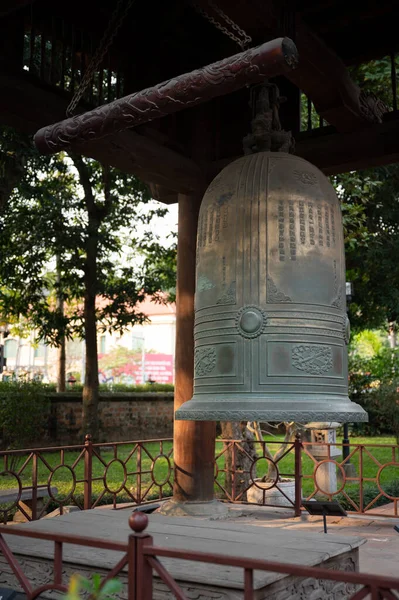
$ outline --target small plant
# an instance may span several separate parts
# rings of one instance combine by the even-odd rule
[[[122,583],[117,579],[111,579],[107,581],[102,586],[102,580],[100,574],[93,574],[91,578],[86,578],[78,574],[74,574],[70,580],[67,594],[65,596],[65,600],[81,600],[86,597],[90,600],[112,600],[122,589]]]

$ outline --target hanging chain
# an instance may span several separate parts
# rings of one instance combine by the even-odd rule
[[[241,28],[218,6],[212,0],[208,0],[208,4],[213,10],[226,24],[230,26],[233,31],[230,30],[211,15],[201,6],[197,4],[194,0],[191,0],[191,4],[198,13],[212,24],[218,29],[240,46],[242,50],[252,42],[252,38]]]
[[[125,0],[119,0],[112,15],[107,28],[98,47],[95,52],[85,73],[66,111],[67,116],[72,116],[90,83],[96,71],[102,62],[108,51],[128,12],[135,0],[128,0],[122,11],[121,10]]]

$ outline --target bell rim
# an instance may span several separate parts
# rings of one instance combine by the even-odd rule
[[[361,406],[348,400],[347,402],[343,401],[341,396],[340,402],[330,404],[330,406],[321,407],[308,401],[306,407],[292,407],[284,409],[284,403],[276,403],[275,407],[269,405],[262,408],[247,406],[242,402],[229,402],[229,406],[223,406],[224,402],[218,403],[218,399],[214,402],[193,399],[183,404],[175,413],[175,420],[216,421],[245,421],[296,422],[300,423],[315,422],[334,422],[343,423],[368,422],[368,414]]]

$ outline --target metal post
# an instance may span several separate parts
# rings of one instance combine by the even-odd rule
[[[85,437],[85,443],[84,466],[84,509],[86,510],[91,509],[92,503],[92,454],[93,452],[91,436],[92,435],[88,434]]]
[[[346,309],[349,313],[349,306],[352,300],[353,296],[354,290],[352,282],[346,282]],[[344,426],[343,430],[344,432],[343,439],[343,444],[349,444],[349,424],[344,422]],[[343,451],[342,453],[344,462],[347,457],[348,457],[350,453],[350,449],[349,445],[347,446],[343,446]],[[345,465],[350,464],[350,459],[346,461]]]
[[[33,452],[32,461],[32,496],[31,500],[32,520],[38,520],[37,499],[37,495],[38,473],[38,456],[36,452]]]
[[[344,460],[348,457],[350,453],[350,449],[349,445],[345,445],[345,444],[349,444],[350,440],[349,439],[349,425],[348,423],[344,423],[343,432],[343,453],[342,451],[343,456],[343,460]],[[350,458],[346,463],[347,465],[350,461]]]
[[[299,431],[296,435],[294,443],[295,461],[295,516],[297,517],[301,516],[302,492],[302,443]]]
[[[327,523],[326,516],[327,518],[326,512],[327,511],[323,510],[323,521],[324,533],[327,534]]]

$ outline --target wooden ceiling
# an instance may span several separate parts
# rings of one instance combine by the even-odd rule
[[[399,51],[399,37],[396,32],[399,13],[399,2],[370,0],[359,3],[337,0],[303,1],[279,0],[217,0],[217,5],[252,37],[254,45],[284,35],[293,38],[299,50],[300,65],[289,80],[282,78],[277,82],[288,99],[281,113],[283,126],[297,134],[297,152],[330,173],[349,168],[399,160],[395,118],[388,123],[367,123],[359,108],[359,89],[350,79],[345,65],[351,65]],[[248,90],[241,91],[128,132],[118,140],[124,169],[133,171],[153,185],[154,193],[164,202],[176,201],[176,192],[195,189],[202,177],[207,181],[220,167],[241,154],[241,139],[248,132],[251,117],[248,105]],[[109,64],[113,70],[123,72],[125,95],[239,52],[239,46],[194,10],[191,0],[154,0],[147,2],[135,0],[109,52]],[[116,2],[108,0],[71,0],[62,3],[51,0],[2,0],[0,7],[3,58],[0,64],[0,120],[33,133],[44,125],[64,118],[66,105],[70,96],[22,70],[15,58],[20,32],[31,22],[50,31],[58,21],[75,31],[75,52],[79,51],[79,32],[89,37],[92,50],[96,48],[110,20]],[[319,113],[333,126],[331,130],[304,135],[299,133],[299,90],[304,91],[316,105]],[[196,4],[213,14],[207,0],[195,0]],[[96,157],[97,150],[91,148],[89,154]],[[339,141],[345,135],[345,144]]]
[[[252,37],[255,45],[281,35],[295,35],[295,31],[290,31],[284,14],[292,10],[347,64],[353,64],[385,55],[390,52],[399,50],[399,38],[397,34],[397,24],[399,16],[399,3],[391,0],[371,0],[360,3],[337,0],[304,0],[296,2],[285,0],[217,0],[217,4],[233,20]],[[118,62],[122,60],[132,73],[138,73],[137,86],[141,88],[178,74],[209,63],[237,51],[237,46],[194,10],[191,0],[154,0],[147,2],[136,0],[129,10],[124,23],[111,50],[111,54]],[[50,21],[54,17],[58,17],[93,35],[93,39],[100,40],[116,4],[115,0],[71,0],[62,3],[51,0],[1,0],[0,15],[17,11],[24,6],[38,19]],[[196,4],[213,14],[206,0],[195,0]]]

